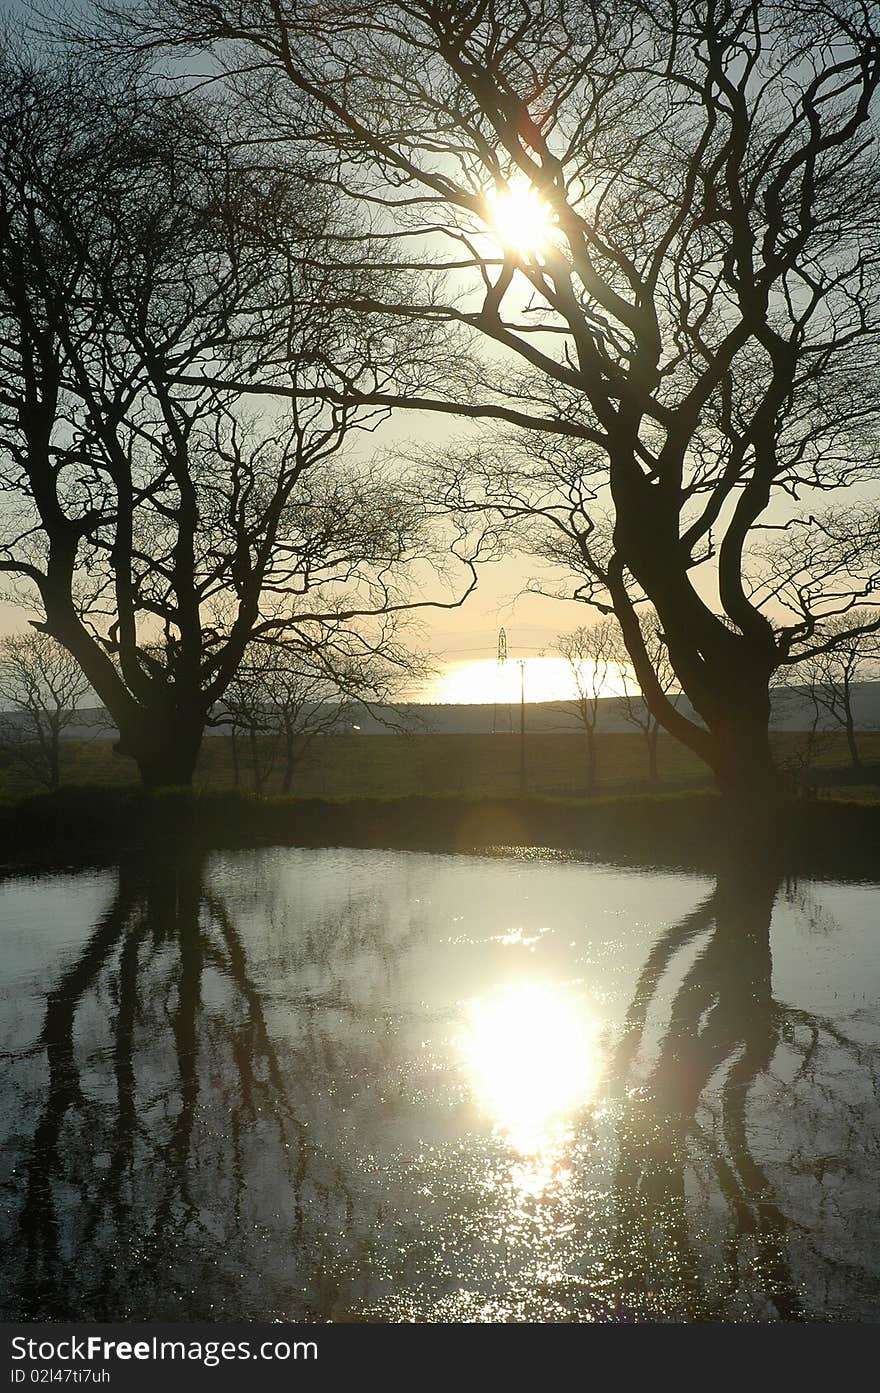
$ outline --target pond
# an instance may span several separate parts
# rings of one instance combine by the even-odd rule
[[[880,1319],[878,1180],[880,1026],[877,885],[786,881],[758,867],[719,876],[598,864],[553,852],[510,848],[478,856],[364,850],[288,848],[202,855],[182,849],[158,863],[5,878],[0,887],[4,1318],[62,1320],[566,1321]]]

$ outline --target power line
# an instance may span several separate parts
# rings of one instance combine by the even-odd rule
[[[490,657],[492,650],[489,645],[476,648],[463,648],[453,649],[447,648],[439,651],[437,655],[441,657],[463,653],[480,653]],[[533,646],[518,644],[517,651],[522,651],[536,653],[543,655],[546,653],[547,645],[539,646],[535,645]]]

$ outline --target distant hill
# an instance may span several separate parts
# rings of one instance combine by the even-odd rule
[[[482,734],[518,732],[520,716],[519,705],[449,705],[418,703],[404,703],[399,705],[372,708],[354,707],[348,721],[338,727],[340,733],[351,733],[354,728],[364,735],[386,734],[390,731],[439,734]],[[804,688],[782,688],[773,695],[773,728],[781,730],[804,730],[813,716]],[[570,733],[579,729],[575,717],[562,703],[545,703],[526,704],[526,729],[532,733]],[[85,708],[65,731],[65,739],[112,738],[115,734],[115,728],[103,708]],[[858,726],[863,729],[880,729],[880,682],[858,683],[854,689],[854,709]],[[618,733],[632,730],[624,715],[625,705],[618,697],[600,700],[598,728],[601,733]],[[685,715],[693,716],[691,705],[681,698],[679,707]],[[207,736],[223,733],[219,728],[208,728]],[[830,727],[834,724],[827,717],[823,724]]]
[[[518,704],[493,706],[489,704],[469,705],[407,704],[394,708],[381,708],[375,716],[365,709],[351,718],[364,734],[382,733],[388,729],[383,720],[417,732],[444,734],[476,734],[519,730],[520,712]],[[772,702],[772,727],[781,730],[805,729],[812,721],[812,707],[804,688],[792,687],[774,692]],[[575,714],[563,703],[526,703],[526,729],[533,733],[571,733],[579,728]],[[854,711],[858,727],[866,729],[880,728],[880,682],[867,682],[854,685]],[[617,697],[600,700],[597,728],[602,733],[623,733],[634,729],[626,719],[624,702]],[[693,710],[685,698],[679,698],[679,710],[693,719]],[[819,724],[834,728],[834,722],[827,718]]]

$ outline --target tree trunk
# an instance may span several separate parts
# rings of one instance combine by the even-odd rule
[[[231,756],[234,788],[238,789],[240,782],[240,773],[237,736],[235,723],[230,728]]]
[[[755,812],[762,808],[773,808],[783,800],[787,791],[786,779],[775,763],[770,742],[768,717],[741,710],[735,710],[718,715],[710,727],[712,766],[719,791],[735,805],[749,804]]]
[[[261,795],[263,787],[263,775],[261,765],[257,729],[252,723],[249,729],[249,743],[251,759],[253,787],[256,794]]]
[[[587,776],[586,789],[588,793],[592,793],[595,788],[597,773],[597,759],[595,731],[587,726],[586,730],[587,752]]]
[[[710,766],[718,789],[738,817],[744,810],[761,817],[777,808],[790,792],[787,780],[775,761],[770,740],[770,679],[775,665],[775,647],[763,637],[732,633],[712,617],[722,633],[704,641],[705,651],[680,622],[676,629],[661,615],[668,638],[670,657],[684,691],[705,726],[705,732],[694,728],[701,740],[692,746]],[[667,725],[662,709],[654,712],[661,724]]]
[[[138,765],[144,787],[151,790],[168,787],[191,787],[194,777],[198,754],[198,748],[186,749],[180,746],[171,745],[167,748],[155,752],[138,760]]]
[[[710,765],[720,792],[735,810],[777,804],[784,796],[786,783],[775,764],[769,741],[770,683],[779,655],[770,623],[750,605],[738,584],[735,548],[721,572],[722,602],[735,623],[726,622],[711,609],[693,587],[682,558],[678,496],[648,483],[633,456],[623,453],[612,461],[612,491],[617,511],[614,539],[619,554],[609,572],[608,587],[644,697],[657,720]],[[663,692],[646,652],[624,578],[627,568],[653,602],[666,640],[670,661],[681,687],[705,727],[683,716]]]
[[[648,775],[650,784],[657,784],[659,780],[658,757],[658,746],[659,726],[655,724],[646,733],[648,756]]]
[[[193,781],[203,734],[203,723],[201,719],[181,720],[163,720],[157,715],[151,720],[145,719],[138,731],[121,731],[116,747],[118,753],[132,757],[137,764],[144,787],[150,790],[166,787],[190,787]]]
[[[284,768],[281,786],[281,794],[288,797],[292,790],[293,777],[296,762],[295,753],[295,737],[293,732],[286,728],[284,742]]]
[[[855,725],[852,708],[852,699],[849,681],[845,679],[843,691],[843,702],[846,738],[852,767],[857,770],[861,770],[863,766],[861,757],[856,738]]]
[[[846,735],[848,748],[852,765],[854,769],[859,770],[863,769],[863,764],[857,743],[854,723],[850,714],[848,712],[846,726]]]
[[[166,690],[161,696],[139,702],[125,686],[109,658],[83,626],[70,600],[69,577],[73,569],[72,553],[56,562],[61,578],[42,592],[48,621],[41,628],[64,645],[76,660],[118,728],[119,738],[114,748],[121,755],[133,758],[138,767],[143,785],[148,789],[192,785],[204,730],[205,717],[201,705],[202,696],[197,684]]]
[[[60,729],[53,723],[49,736],[49,787],[52,792],[57,791],[60,785]]]

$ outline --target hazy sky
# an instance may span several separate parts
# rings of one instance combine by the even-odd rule
[[[500,628],[504,627],[510,662],[522,658],[536,660],[545,653],[550,657],[559,634],[593,622],[599,617],[595,610],[581,603],[524,592],[531,577],[539,575],[546,581],[551,579],[549,571],[530,557],[511,555],[503,560],[480,567],[478,587],[458,609],[422,609],[418,616],[418,646],[434,654],[438,665],[459,667],[470,662],[495,661]],[[371,438],[371,448],[379,458],[385,450],[429,457],[458,439],[474,436],[474,428],[469,422],[426,412],[398,412]],[[439,587],[427,585],[420,599],[447,598]],[[412,696],[437,696],[436,684],[429,682],[426,687],[414,690]],[[460,694],[452,699],[473,699]]]

